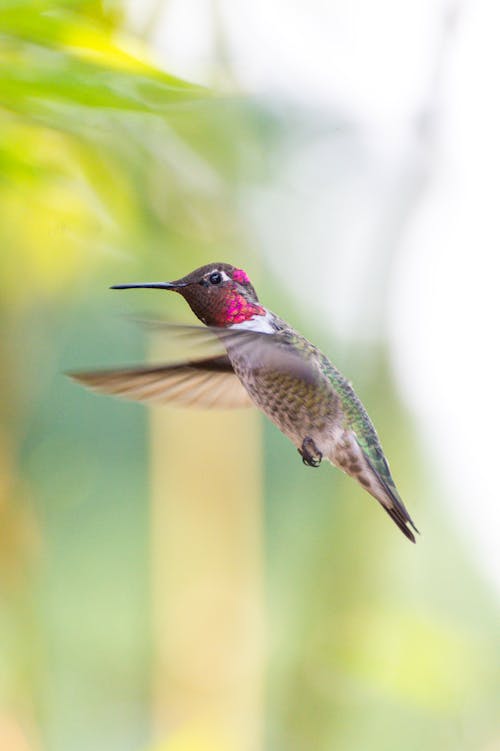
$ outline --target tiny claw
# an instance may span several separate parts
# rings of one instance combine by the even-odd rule
[[[302,458],[304,465],[316,468],[320,465],[323,455],[316,446],[312,438],[308,436],[306,436],[303,441],[302,446],[298,451]]]

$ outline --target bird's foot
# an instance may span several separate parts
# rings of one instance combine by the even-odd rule
[[[301,448],[298,451],[302,458],[303,463],[308,466],[315,467],[319,467],[323,456],[322,452],[317,448],[312,438],[307,435],[303,440]]]

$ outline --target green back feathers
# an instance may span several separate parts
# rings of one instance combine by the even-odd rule
[[[396,493],[396,489],[389,468],[381,447],[380,442],[374,427],[363,405],[350,384],[334,366],[330,363],[326,357],[322,356],[320,366],[322,371],[328,378],[339,397],[345,417],[344,426],[354,432],[358,443],[365,454],[372,467],[384,482]]]

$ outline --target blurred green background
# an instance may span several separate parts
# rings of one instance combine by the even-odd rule
[[[369,343],[335,338],[327,316],[318,319],[307,307],[316,290],[288,288],[248,224],[245,205],[271,182],[294,143],[315,139],[319,126],[280,105],[192,84],[165,73],[154,61],[145,38],[130,32],[120,2],[33,0],[3,0],[0,9],[0,416],[0,748],[4,751],[192,751],[246,749],[273,751],[400,751],[492,751],[499,746],[498,604],[465,539],[448,521],[441,482],[396,388],[384,331]],[[161,342],[151,342],[126,315],[153,314],[189,322],[191,314],[175,296],[107,292],[110,283],[172,279],[214,259],[245,267],[265,302],[318,343],[354,382],[376,425],[403,497],[423,534],[415,547],[409,544],[354,482],[326,465],[316,472],[304,468],[291,444],[269,424],[249,413],[217,416],[155,410],[87,393],[64,376],[65,371],[141,361],[160,352]],[[378,287],[387,285],[392,259],[386,255],[378,265]],[[305,262],[291,251],[286,259],[291,268]],[[341,263],[342,246],[332,242]]]

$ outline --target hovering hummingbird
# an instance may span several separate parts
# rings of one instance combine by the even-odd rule
[[[77,381],[97,391],[139,401],[211,407],[229,408],[256,405],[293,442],[306,465],[317,468],[324,458],[351,476],[378,501],[403,533],[414,543],[415,538],[410,528],[418,532],[398,493],[374,427],[365,409],[351,386],[323,353],[284,321],[262,305],[246,273],[226,263],[211,263],[195,270],[183,278],[170,282],[115,285],[111,289],[149,288],[173,291],[182,295],[194,313],[207,327],[162,324],[170,333],[188,336],[194,341],[215,340],[220,348],[217,354],[159,366],[71,374]]]

